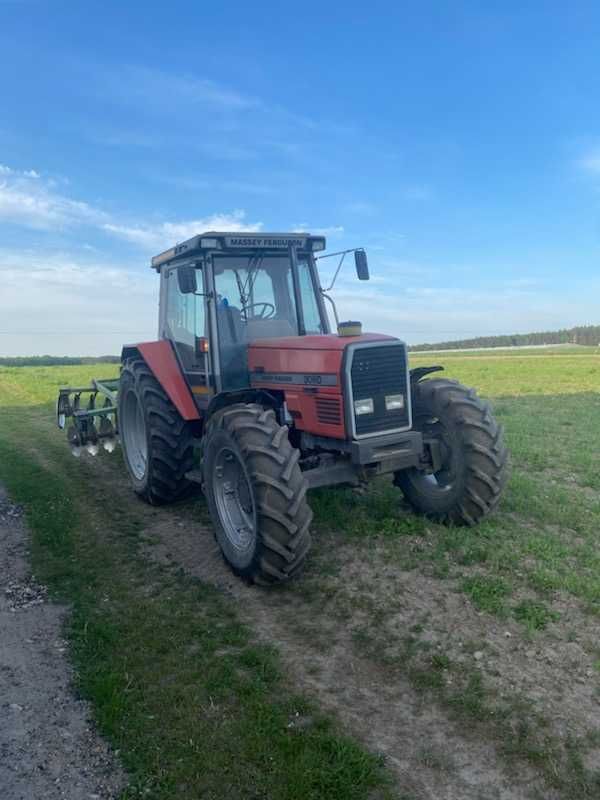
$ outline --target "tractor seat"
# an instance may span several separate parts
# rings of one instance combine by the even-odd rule
[[[231,305],[219,304],[217,308],[218,326],[220,345],[221,369],[224,390],[232,390],[248,386],[247,346],[246,341],[246,327],[242,320],[239,308]]]
[[[242,320],[240,309],[235,306],[219,304],[217,308],[218,314],[218,318],[219,334],[222,344],[229,345],[239,344],[245,341],[245,326]]]

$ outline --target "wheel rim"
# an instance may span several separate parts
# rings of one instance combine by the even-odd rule
[[[227,540],[238,553],[243,554],[253,550],[256,540],[256,513],[251,489],[248,476],[244,464],[236,452],[229,447],[223,447],[217,454],[214,463],[214,494],[219,518]]]
[[[131,471],[137,480],[142,480],[146,474],[148,458],[148,453],[145,421],[143,411],[135,392],[131,390],[126,393],[122,407],[122,417],[120,425],[124,441],[126,458]]]

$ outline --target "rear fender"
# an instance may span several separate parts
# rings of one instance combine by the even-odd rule
[[[168,340],[153,341],[125,346],[122,351],[121,358],[122,363],[132,357],[141,356],[176,408],[183,419],[187,421],[193,421],[201,418],[190,390],[184,377],[172,346]]]

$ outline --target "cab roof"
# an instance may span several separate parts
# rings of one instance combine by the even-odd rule
[[[254,250],[277,251],[287,250],[291,245],[302,251],[320,251],[325,249],[326,239],[322,236],[313,236],[305,232],[277,233],[259,232],[255,233],[243,232],[206,232],[195,236],[153,257],[151,261],[151,267],[160,272],[161,267],[172,261],[192,256],[195,252],[211,250],[232,251],[250,251]]]

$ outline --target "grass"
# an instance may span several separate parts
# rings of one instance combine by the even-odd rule
[[[531,600],[524,600],[514,607],[514,616],[520,622],[530,631],[542,630],[547,626],[549,622],[556,622],[559,618],[559,614],[549,609],[545,603],[541,601]]]
[[[489,397],[551,396],[597,392],[600,382],[600,348],[583,348],[583,352],[570,353],[559,350],[550,352],[533,350],[526,353],[522,351],[503,351],[464,353],[425,353],[411,354],[411,366],[439,364],[445,367],[446,374],[476,388],[483,394]]]
[[[583,757],[593,741],[583,729],[576,738],[561,738],[527,696],[516,690],[496,692],[481,664],[495,657],[487,639],[463,639],[462,648],[436,647],[428,637],[434,620],[457,624],[446,612],[448,599],[456,596],[492,627],[498,623],[542,650],[563,636],[581,640],[586,618],[595,625],[600,609],[600,356],[594,350],[413,355],[412,364],[443,363],[447,373],[494,399],[495,412],[505,427],[514,470],[500,512],[476,528],[443,528],[399,509],[399,492],[383,479],[364,494],[345,489],[310,493],[318,533],[306,577],[284,590],[315,613],[295,626],[298,637],[317,647],[328,639],[324,621],[348,628],[355,649],[393,676],[403,674],[426,703],[435,703],[476,736],[493,739],[506,760],[525,762],[565,799],[597,797],[600,777],[584,767]],[[276,650],[258,643],[252,631],[242,625],[232,604],[214,588],[147,563],[139,554],[141,518],[135,506],[111,508],[89,469],[84,480],[62,443],[49,429],[50,400],[61,383],[84,383],[99,371],[99,367],[0,368],[0,475],[16,498],[25,504],[34,534],[34,570],[74,606],[71,641],[82,690],[92,701],[102,729],[119,749],[133,780],[127,799],[149,790],[149,797],[247,797],[291,798],[368,797],[373,790],[389,794],[389,781],[377,757],[367,753],[287,682]],[[432,604],[405,630],[391,625],[404,606],[402,575],[421,575],[435,587]],[[451,762],[424,748],[420,760],[425,767],[443,772]],[[350,549],[367,573],[349,575],[344,553]],[[600,653],[589,656],[597,692],[600,686]],[[306,728],[287,727],[297,714],[312,721]],[[564,603],[577,610],[580,628],[573,629],[573,612],[563,615]],[[114,375],[112,364],[102,374]]]
[[[468,595],[475,606],[480,610],[497,614],[503,612],[505,599],[511,594],[511,588],[505,579],[500,577],[483,575],[464,578],[461,587],[464,592]]]
[[[376,788],[384,798],[392,795],[380,757],[368,753],[307,698],[297,694],[285,676],[276,649],[258,642],[253,632],[240,622],[233,603],[212,586],[149,563],[138,554],[144,522],[137,502],[125,508],[106,502],[105,487],[98,481],[81,479],[75,462],[48,424],[52,409],[34,404],[66,376],[79,382],[87,377],[85,368],[60,368],[61,378],[56,382],[51,370],[25,370],[0,377],[4,409],[0,417],[0,477],[16,501],[24,505],[32,534],[32,565],[37,577],[48,584],[54,595],[72,606],[68,635],[80,692],[91,701],[98,725],[119,752],[131,782],[121,798],[238,798],[265,797],[292,800],[308,798],[366,798]],[[300,716],[311,723],[300,727],[290,724]],[[10,405],[30,401],[29,407]]]

